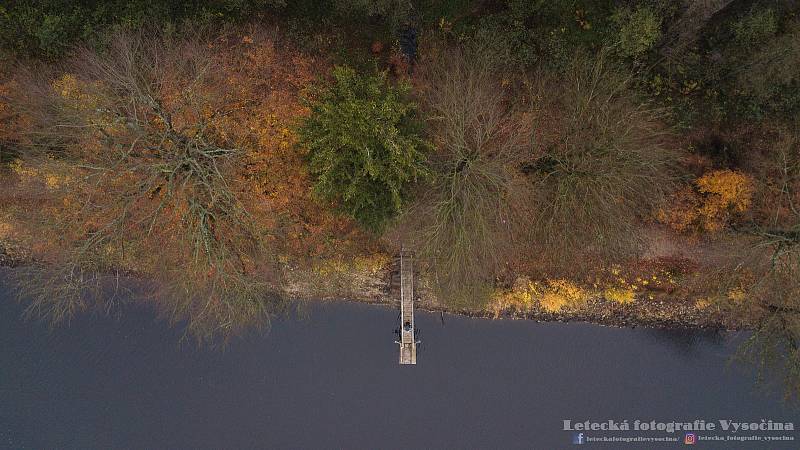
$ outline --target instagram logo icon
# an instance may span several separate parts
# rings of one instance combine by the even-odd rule
[[[684,441],[685,446],[686,445],[694,445],[696,442],[696,435],[693,433],[686,433]]]

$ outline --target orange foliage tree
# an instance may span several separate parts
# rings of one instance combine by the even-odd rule
[[[299,119],[307,115],[309,110],[300,102],[301,93],[317,78],[321,68],[327,68],[326,62],[300,53],[287,46],[276,33],[252,27],[244,33],[227,33],[213,42],[216,63],[224,69],[231,89],[230,97],[239,107],[234,114],[226,117],[225,131],[240,140],[248,157],[245,172],[249,187],[273,213],[272,224],[280,235],[280,251],[291,257],[315,257],[345,250],[355,251],[364,245],[366,237],[351,220],[332,211],[327,205],[321,205],[311,196],[312,182],[305,163],[307,150],[298,144],[295,130]]]
[[[124,33],[115,34],[106,53],[82,49],[66,64],[67,72],[50,78],[29,72],[17,77],[23,86],[8,98],[29,123],[25,153],[17,171],[21,187],[36,184],[24,182],[24,178],[44,178],[43,190],[51,199],[47,215],[56,239],[49,259],[52,264],[28,273],[23,293],[32,300],[30,311],[57,321],[96,303],[109,307],[108,276],[125,270],[157,277],[161,289],[158,305],[175,321],[188,320],[188,331],[201,340],[227,337],[251,325],[264,325],[273,309],[281,305],[276,294],[280,279],[275,256],[282,249],[303,246],[303,233],[316,233],[336,220],[309,200],[310,183],[302,163],[303,152],[294,145],[293,121],[304,112],[297,99],[298,91],[311,80],[312,60],[281,46],[278,36],[255,30],[247,35],[223,34],[215,39],[154,37]]]
[[[694,181],[694,186],[685,187],[674,194],[670,208],[662,208],[657,213],[657,219],[679,232],[699,231],[714,232],[722,230],[732,219],[748,210],[751,206],[754,189],[754,183],[751,177],[738,171],[726,169],[711,171]]]
[[[347,219],[311,198],[312,184],[304,160],[306,151],[296,143],[295,124],[307,112],[300,102],[300,95],[324,64],[287,46],[279,33],[253,27],[243,31],[218,33],[209,38],[176,38],[125,33],[115,33],[106,52],[80,48],[59,72],[21,69],[14,80],[19,87],[0,96],[12,106],[13,117],[25,130],[17,139],[24,149],[23,159],[13,166],[17,180],[14,194],[18,203],[35,201],[38,208],[21,207],[26,228],[35,229],[43,245],[33,244],[37,259],[49,263],[22,273],[23,294],[31,300],[29,312],[57,321],[96,304],[108,308],[116,302],[106,289],[119,273],[132,272],[156,278],[161,289],[157,302],[173,321],[187,320],[189,332],[203,341],[232,335],[250,325],[266,325],[271,312],[282,305],[278,295],[282,270],[278,261],[345,251],[363,251],[367,237]]]

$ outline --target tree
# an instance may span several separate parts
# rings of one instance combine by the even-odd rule
[[[694,181],[695,188],[687,187],[680,190],[672,196],[669,207],[660,209],[656,215],[659,221],[668,225],[675,230],[680,232],[695,231],[718,232],[727,226],[731,219],[745,212],[750,208],[753,192],[753,182],[752,178],[738,171],[726,169],[710,171]]]
[[[787,398],[800,399],[800,302],[800,221],[800,212],[797,202],[800,197],[800,130],[794,125],[779,131],[766,171],[758,179],[767,181],[760,183],[758,195],[754,196],[764,214],[754,214],[749,224],[740,225],[731,237],[736,240],[727,253],[727,260],[714,275],[700,281],[706,284],[713,278],[715,290],[712,298],[720,308],[730,313],[752,329],[752,334],[740,349],[740,357],[755,364],[761,382],[778,379],[784,382],[784,393]]]
[[[628,80],[607,66],[602,52],[597,58],[578,55],[563,78],[540,72],[529,79],[530,122],[535,134],[533,147],[523,168],[530,186],[530,240],[549,264],[556,266],[560,264],[575,270],[582,260],[579,255],[593,255],[618,258],[634,254],[638,249],[638,221],[659,205],[674,182],[676,155],[670,143],[670,131],[663,121],[665,112],[641,103],[630,88]]]
[[[661,19],[655,11],[646,6],[640,6],[633,10],[627,7],[617,8],[611,18],[618,31],[616,46],[617,53],[624,57],[636,59],[641,57],[653,48],[661,37]]]
[[[54,246],[62,251],[24,274],[22,295],[30,300],[29,312],[57,321],[66,320],[75,312],[95,304],[108,307],[118,298],[107,291],[125,271],[155,277],[161,290],[158,305],[174,321],[188,321],[189,332],[202,341],[229,336],[252,324],[263,325],[280,302],[266,276],[273,272],[261,230],[251,213],[253,202],[240,174],[248,156],[224,128],[226,118],[237,110],[226,97],[226,75],[210,54],[208,44],[198,39],[174,39],[121,32],[114,35],[107,53],[82,48],[68,64],[68,72],[52,81],[30,72],[13,104],[31,123],[23,160],[33,168],[67,167],[67,175],[56,180],[48,191],[65,206],[53,220],[59,224],[60,236]]]
[[[301,144],[309,150],[309,169],[316,178],[314,191],[320,198],[337,203],[342,210],[371,230],[380,230],[402,207],[406,199],[409,184],[422,176],[427,145],[419,134],[420,128],[415,118],[416,105],[407,98],[409,87],[405,82],[392,87],[384,73],[362,77],[349,67],[336,67],[333,72],[333,84],[320,90],[315,97],[307,100],[311,113],[303,122],[299,130]]]
[[[442,298],[455,305],[473,305],[487,299],[502,261],[507,260],[514,239],[515,209],[522,204],[515,188],[521,156],[527,148],[528,138],[526,128],[501,82],[492,54],[488,49],[479,46],[467,48],[445,48],[442,53],[422,62],[420,68],[421,98],[435,149],[430,158],[432,176],[419,186],[415,200],[404,220],[410,238],[431,266]]]

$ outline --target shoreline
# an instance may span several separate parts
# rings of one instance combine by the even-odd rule
[[[617,328],[638,328],[706,330],[719,331],[741,331],[749,328],[744,324],[727,321],[719,314],[706,314],[683,303],[666,304],[662,301],[651,302],[648,306],[638,303],[627,305],[614,304],[599,298],[591,298],[582,309],[552,313],[536,309],[521,311],[513,308],[499,311],[451,307],[439,304],[424,287],[415,304],[416,309],[432,313],[443,313],[481,319],[527,320],[542,323],[564,323],[577,322]],[[287,297],[296,301],[315,302],[341,301],[377,305],[399,309],[399,299],[392,298],[390,283],[386,282],[387,273],[385,269],[373,274],[357,274],[355,269],[349,275],[359,279],[358,288],[344,292],[339,288],[314,286],[312,282],[289,282],[284,291]],[[0,267],[13,269],[33,262],[22,250],[0,242]],[[297,270],[299,276],[307,275],[306,270]]]
[[[672,318],[664,319],[637,317],[629,311],[611,311],[604,313],[578,311],[558,313],[551,313],[540,311],[504,311],[499,314],[488,311],[452,308],[422,303],[415,305],[415,309],[431,313],[441,313],[478,319],[495,320],[499,319],[508,320],[523,320],[541,323],[583,323],[601,326],[619,328],[651,328],[655,329],[723,331],[728,332],[744,331],[749,328],[743,326],[732,326],[720,320],[709,320],[705,322]],[[399,301],[391,300],[374,300],[343,297],[328,297],[320,300],[304,299],[311,302],[327,302],[340,301],[388,307],[399,309]]]

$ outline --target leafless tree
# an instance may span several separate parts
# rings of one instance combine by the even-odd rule
[[[66,66],[66,74],[53,81],[31,73],[14,102],[32,123],[25,158],[38,168],[55,161],[75,170],[64,195],[76,204],[63,217],[64,250],[58,259],[25,275],[31,277],[23,294],[30,299],[31,310],[54,320],[66,319],[76,310],[88,307],[92,301],[107,305],[108,274],[123,268],[156,277],[164,289],[158,303],[174,321],[188,320],[188,329],[196,338],[209,340],[230,335],[252,324],[265,324],[275,300],[263,276],[271,270],[262,234],[248,209],[249,199],[240,172],[245,156],[238,142],[228,136],[222,124],[235,111],[226,97],[225,74],[209,53],[209,43],[198,38],[176,39],[139,33],[116,33],[104,52],[80,48]]]
[[[742,347],[739,356],[755,364],[762,382],[782,378],[786,397],[800,399],[800,294],[800,207],[797,203],[800,196],[800,130],[795,123],[777,133],[773,152],[768,159],[771,163],[759,179],[771,181],[761,183],[758,208],[766,213],[754,216],[752,223],[739,226],[734,232],[735,246],[731,246],[727,254],[727,260],[714,275],[702,281],[707,284],[712,280],[718,305],[752,328],[752,334]]]
[[[473,304],[485,300],[498,269],[513,242],[514,204],[511,199],[520,155],[525,151],[527,142],[525,126],[512,106],[489,52],[480,47],[464,48],[444,47],[439,55],[432,56],[420,65],[422,106],[428,116],[435,150],[431,158],[433,176],[419,188],[418,201],[406,216],[406,224],[410,224],[418,248],[431,264],[441,296],[456,305]]]
[[[540,71],[529,78],[531,111],[527,117],[535,134],[534,142],[523,169],[530,184],[530,241],[546,264],[577,269],[589,254],[618,259],[638,252],[640,219],[647,216],[672,188],[675,172],[676,154],[670,140],[670,131],[664,124],[664,112],[640,102],[630,88],[628,80],[606,66],[604,54],[593,57],[578,55],[564,77],[558,77]]]

